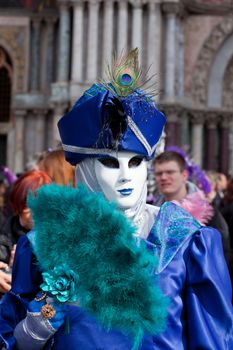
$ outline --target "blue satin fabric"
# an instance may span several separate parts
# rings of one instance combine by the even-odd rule
[[[166,331],[153,339],[157,345],[156,349],[161,349],[165,350],[177,349],[181,350],[186,349],[193,350],[201,349],[216,350],[233,349],[233,333],[231,297],[231,288],[227,266],[224,260],[222,251],[221,238],[219,234],[216,230],[208,228],[201,228],[188,239],[174,256],[170,263],[160,273],[160,284],[164,293],[170,297],[170,305],[168,315]]]
[[[86,91],[83,95],[76,103],[73,108],[60,119],[58,123],[58,127],[61,139],[63,144],[78,147],[97,149],[107,149],[107,155],[112,147],[111,142],[112,136],[109,128],[102,129],[106,122],[105,109],[106,103],[111,103],[114,95],[101,84],[94,84],[91,88]],[[148,98],[142,90],[138,90],[127,97],[121,98],[122,106],[126,116],[130,116],[138,128],[143,137],[152,151],[149,155],[148,151],[139,139],[137,135],[132,131],[126,119],[127,127],[124,133],[118,143],[117,150],[122,151],[128,151],[140,154],[148,159],[154,158],[155,149],[154,147],[157,143],[160,137],[166,120],[164,114],[157,109],[153,101]],[[89,156],[93,157],[98,156],[91,153],[73,152],[65,150],[65,154],[67,161],[74,165],[81,161],[85,158]]]
[[[159,335],[144,337],[140,350],[202,350],[228,350],[233,349],[233,328],[231,297],[231,286],[228,271],[223,255],[220,233],[214,229],[202,227],[187,213],[173,204],[167,204],[162,208],[148,239],[148,245],[158,255],[161,262],[157,272],[160,277],[160,285],[165,294],[170,297],[168,312],[167,327],[165,331]],[[25,236],[19,241],[15,259],[12,291],[5,296],[1,306],[0,333],[2,337],[8,345],[8,349],[14,349],[13,329],[20,319],[25,318],[27,301],[32,299],[38,289],[41,282],[41,275],[30,246],[29,239]],[[107,332],[103,330],[96,320],[84,310],[74,306],[70,306],[70,317],[71,331],[69,336],[65,335],[63,327],[59,329],[54,338],[48,342],[46,349],[51,349],[51,342],[54,342],[53,349],[58,350],[95,350],[131,350],[132,341],[122,334],[116,331]],[[182,218],[185,219],[184,232],[182,232]],[[178,223],[173,220],[179,217]],[[175,231],[179,238],[175,239]]]

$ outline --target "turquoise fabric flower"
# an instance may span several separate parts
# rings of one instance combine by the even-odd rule
[[[78,274],[73,271],[74,270],[69,269],[67,265],[63,264],[64,265],[54,267],[54,269],[47,272],[42,273],[43,278],[43,282],[41,285],[41,289],[45,292],[49,293],[54,299],[61,303],[68,302],[74,302],[78,299],[77,290],[77,285],[79,278]]]

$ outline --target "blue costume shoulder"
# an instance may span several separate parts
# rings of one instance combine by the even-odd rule
[[[157,248],[157,253],[159,257],[159,263],[157,271],[159,273],[166,268],[169,263],[177,252],[187,240],[189,240],[192,235],[201,228],[201,225],[186,211],[182,208],[171,202],[165,202],[162,206],[159,212],[148,238],[148,241],[155,244]]]

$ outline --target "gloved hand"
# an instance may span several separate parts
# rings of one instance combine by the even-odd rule
[[[43,298],[43,293],[39,293],[33,301],[28,304],[28,310],[26,318],[19,322],[15,328],[14,332],[14,336],[16,340],[17,349],[22,350],[42,350],[49,338],[53,336],[59,328],[64,322],[66,314],[66,306],[60,305],[54,302],[52,298],[46,296],[46,293]]]
[[[35,313],[41,313],[42,310],[42,314],[39,315],[44,317],[42,318],[47,318],[47,320],[52,326],[56,331],[64,322],[66,315],[66,308],[64,305],[54,302],[53,298],[46,296],[44,299],[40,300],[41,293],[39,293],[34,300],[31,301],[28,305],[28,311],[34,314]],[[54,310],[54,316],[50,318],[46,317],[43,316],[43,308],[46,304],[51,306]]]
[[[11,273],[10,275],[7,271],[8,265],[3,262],[0,261],[0,293],[5,293],[10,290],[11,286]]]

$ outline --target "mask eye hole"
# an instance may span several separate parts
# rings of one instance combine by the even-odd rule
[[[139,166],[142,162],[143,161],[143,157],[137,156],[134,157],[130,159],[128,165],[129,163],[129,168],[135,168]]]
[[[101,158],[97,160],[106,167],[108,168],[112,168],[114,169],[119,168],[119,163],[117,159],[111,157],[107,158]]]

